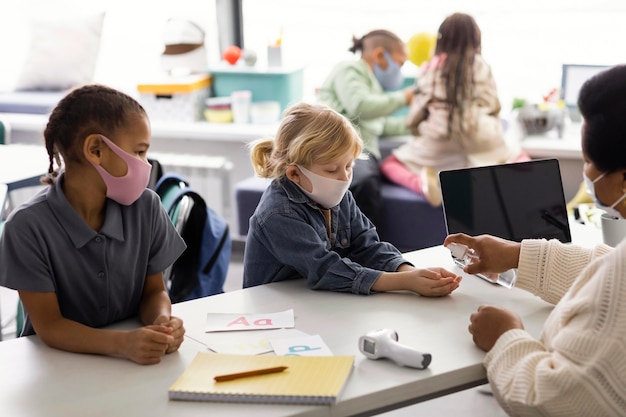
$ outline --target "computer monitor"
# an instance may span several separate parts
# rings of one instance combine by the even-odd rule
[[[574,121],[580,121],[581,118],[577,104],[579,92],[584,82],[596,74],[610,67],[605,65],[562,64],[562,74],[561,97],[569,110],[570,118]]]

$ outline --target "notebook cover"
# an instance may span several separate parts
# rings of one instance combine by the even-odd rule
[[[312,404],[334,404],[352,369],[355,356],[294,356],[218,354],[205,352],[199,352],[180,377],[168,390],[169,398],[175,400],[269,403]],[[286,370],[281,372],[244,378],[223,382],[214,382],[214,376],[272,367],[287,366]]]

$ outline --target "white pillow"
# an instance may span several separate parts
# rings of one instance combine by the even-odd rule
[[[34,20],[31,23],[31,35],[30,48],[27,54],[24,66],[16,84],[16,90],[62,90],[90,83],[92,82],[98,55],[104,17],[104,12],[94,15]]]

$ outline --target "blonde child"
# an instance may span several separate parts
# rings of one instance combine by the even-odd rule
[[[171,305],[161,272],[174,262],[186,247],[175,230],[155,193],[146,189],[151,169],[146,157],[150,144],[150,124],[144,109],[131,97],[105,86],[89,85],[70,92],[54,109],[44,132],[45,144],[50,160],[47,182],[51,185],[13,211],[6,222],[0,241],[0,285],[17,290],[26,312],[25,323],[20,335],[36,335],[49,346],[67,351],[121,356],[141,364],[158,363],[164,354],[176,351],[182,342],[185,331],[181,319],[171,316]],[[138,315],[144,326],[130,331],[105,330],[100,327]],[[54,169],[54,162],[61,166],[61,156],[64,170]]]
[[[259,176],[273,179],[250,220],[244,257],[244,288],[277,281],[305,278],[310,289],[367,294],[374,292],[406,290],[425,296],[446,296],[458,287],[461,277],[442,268],[416,268],[406,261],[393,245],[380,241],[374,226],[359,209],[348,189],[352,176],[352,166],[362,150],[362,141],[349,120],[327,106],[302,103],[287,109],[275,139],[263,139],[252,144],[251,157],[254,169]]]

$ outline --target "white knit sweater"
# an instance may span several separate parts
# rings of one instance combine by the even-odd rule
[[[492,389],[501,406],[512,416],[626,416],[626,242],[614,249],[604,245],[589,249],[563,244],[555,240],[529,240],[522,243],[516,287],[524,289],[552,303],[558,303],[546,321],[539,341],[523,330],[510,330],[502,335],[486,357],[485,364]]]

